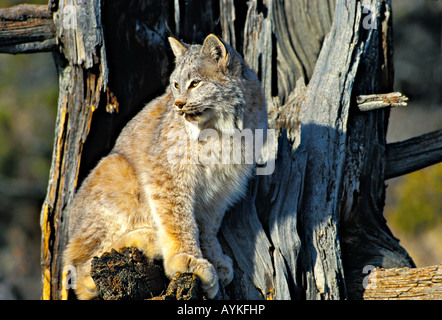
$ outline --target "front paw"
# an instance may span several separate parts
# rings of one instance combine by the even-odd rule
[[[215,262],[214,262],[218,275],[219,278],[225,286],[231,283],[233,279],[234,275],[233,268],[233,263],[230,257],[226,255],[222,255],[221,259],[220,259]]]
[[[192,273],[198,276],[202,283],[202,289],[206,292],[207,296],[211,299],[217,294],[219,287],[218,281],[218,277],[215,269],[211,263],[207,260],[202,258],[198,258],[188,254],[182,253],[171,257],[168,261],[165,261],[165,271],[167,276],[171,278],[178,272],[181,273]]]

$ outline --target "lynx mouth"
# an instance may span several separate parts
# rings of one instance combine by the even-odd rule
[[[196,109],[190,110],[185,110],[187,111],[180,110],[178,111],[179,115],[184,115],[184,118],[189,121],[194,120],[199,117],[203,115],[207,108],[203,108],[205,109],[201,109],[195,110]]]

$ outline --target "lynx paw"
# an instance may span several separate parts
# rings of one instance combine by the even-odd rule
[[[184,273],[192,273],[198,276],[202,283],[202,287],[205,292],[210,299],[214,297],[217,293],[219,288],[218,277],[215,269],[212,264],[210,264],[208,260],[189,255],[190,254],[181,253],[170,258],[165,264],[165,269],[166,273],[169,277],[173,277],[177,272]]]
[[[228,285],[233,279],[234,275],[233,270],[233,263],[230,257],[226,255],[222,255],[221,259],[220,259],[213,263],[215,264],[219,279],[221,280],[224,285]]]

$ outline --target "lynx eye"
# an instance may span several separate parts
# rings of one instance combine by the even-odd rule
[[[176,82],[175,81],[174,86],[177,90],[179,87],[178,83]]]
[[[201,81],[192,81],[189,86],[188,88],[191,89],[195,88],[200,82]]]

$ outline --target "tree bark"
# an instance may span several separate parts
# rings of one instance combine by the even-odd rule
[[[101,297],[105,300],[125,300],[129,299],[136,300],[146,299],[161,295],[166,289],[168,281],[165,276],[161,261],[157,261],[146,258],[138,249],[132,247],[130,248],[122,248],[117,251],[113,250],[111,253],[106,253],[99,257],[94,257],[91,264],[91,275],[95,282]]]
[[[293,298],[324,299],[360,298],[362,291],[362,270],[365,265],[413,266],[413,262],[391,234],[382,217],[383,202],[385,194],[384,186],[386,111],[382,110],[365,113],[357,112],[355,95],[392,92],[391,25],[391,9],[389,1],[366,1],[348,4],[344,1],[337,1],[332,28],[324,31],[322,47],[307,87],[301,73],[297,78],[285,70],[284,49],[292,53],[292,57],[304,47],[304,42],[311,38],[322,38],[316,33],[322,29],[303,29],[314,31],[306,37],[297,38],[299,47],[284,46],[284,39],[291,34],[287,29],[275,27],[289,11],[285,10],[288,2],[266,1],[266,17],[257,11],[257,3],[251,1],[246,21],[244,53],[246,59],[262,78],[267,98],[270,116],[270,127],[284,129],[279,131],[276,171],[271,177],[258,177],[250,190],[250,197],[233,209],[234,213],[226,218],[222,233],[238,265],[238,279],[231,285],[234,297],[251,297],[250,290],[245,292],[235,285],[249,282],[247,288],[256,288],[253,297],[285,299]],[[377,22],[377,28],[365,28],[364,24],[370,16]],[[283,78],[295,78],[297,86],[293,89],[294,80],[284,82]],[[291,91],[285,89],[292,82]],[[364,14],[366,8],[370,8],[369,14]],[[308,12],[296,11],[307,16]],[[276,92],[279,97],[271,98]],[[298,32],[304,26],[298,25]]]
[[[413,261],[400,245],[387,226],[383,214],[383,210],[385,198],[386,132],[388,123],[389,109],[383,109],[366,112],[360,112],[357,108],[350,109],[350,118],[348,124],[349,131],[348,135],[340,217],[341,237],[343,245],[342,250],[347,290],[349,298],[362,299],[364,271],[367,266],[377,266],[386,268],[399,267],[414,267]],[[361,55],[361,61],[353,90],[356,96],[377,93],[393,92],[392,36],[391,38],[392,18],[391,3],[387,1],[362,1],[361,6],[370,9],[362,18],[362,27],[359,34],[359,40],[364,49]],[[373,19],[372,11],[377,24],[367,29],[363,28],[363,23]]]
[[[52,18],[52,14],[49,10],[48,6],[42,5],[29,5],[25,4],[3,9],[0,10],[0,53],[28,53],[54,51],[56,47],[55,34],[55,26]]]
[[[432,132],[400,142],[388,144],[386,152],[387,162],[385,177],[385,179],[388,179],[396,177],[424,168],[430,165],[436,164],[442,161],[442,130]]]
[[[144,300],[148,299],[159,300],[198,300],[207,299],[201,287],[201,283],[197,276],[190,274],[177,274],[169,281],[165,275],[161,261],[147,259],[137,248],[131,247],[112,251],[111,253],[106,253],[99,257],[94,257],[91,268],[91,274],[98,289],[101,298],[105,300]]]
[[[364,300],[442,300],[442,265],[411,269],[407,268],[397,268],[385,269],[377,268],[373,270],[367,278],[367,282],[363,296]]]
[[[405,106],[407,105],[408,97],[404,96],[401,92],[394,92],[393,93],[381,94],[361,95],[356,98],[359,110],[362,111],[369,111],[389,107],[394,107]]]
[[[52,8],[56,34],[56,38],[60,51],[54,54],[59,78],[59,89],[58,110],[53,154],[47,195],[42,208],[41,218],[42,236],[43,299],[67,299],[67,291],[63,289],[62,255],[67,241],[67,232],[68,218],[66,210],[73,198],[78,182],[78,175],[83,147],[90,129],[93,113],[102,101],[102,94],[107,86],[108,69],[101,22],[101,5],[99,0],[85,2],[77,6],[73,0],[68,0],[60,3]]]

